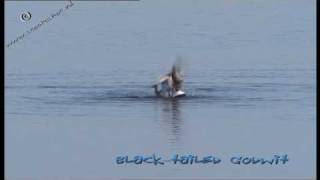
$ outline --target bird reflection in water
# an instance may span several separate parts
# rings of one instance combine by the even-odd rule
[[[156,107],[157,111],[157,119],[159,120],[159,124],[161,127],[165,132],[168,137],[168,141],[171,145],[171,146],[175,148],[175,147],[179,146],[182,133],[182,129],[181,128],[183,120],[182,116],[181,115],[181,99],[159,99],[159,100]]]

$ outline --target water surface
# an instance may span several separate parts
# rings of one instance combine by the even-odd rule
[[[315,1],[190,1],[179,1],[101,2],[75,2],[73,7],[11,47],[6,49],[5,62],[5,140],[6,176],[11,179],[20,178],[150,178],[154,177],[167,178],[294,178],[315,178],[316,141],[315,26]],[[6,2],[6,42],[10,41],[48,15],[55,12],[68,3],[64,2]],[[176,153],[184,154],[215,155],[223,160],[221,164],[173,165],[158,166],[148,165],[117,165],[115,160],[118,155],[150,155],[154,153],[167,158]],[[160,75],[167,72],[177,56],[184,58],[185,90],[187,97],[176,100],[167,100],[154,97],[151,86]],[[275,154],[288,154],[289,162],[284,165],[238,165],[230,164],[228,158],[239,155],[269,158]],[[21,22],[18,15],[27,9],[33,14],[30,22]]]

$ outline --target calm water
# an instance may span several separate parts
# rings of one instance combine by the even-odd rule
[[[74,6],[6,50],[5,105],[5,141],[6,175],[7,179],[24,178],[89,178],[200,178],[293,178],[315,178],[316,148],[316,132],[315,7],[315,0],[284,1],[189,1],[96,2],[74,2]],[[6,2],[6,44],[52,13],[65,6],[68,2]],[[167,159],[176,153],[204,156],[212,154],[222,159],[222,163],[216,165],[208,164],[155,166],[150,164],[140,165],[116,165],[117,155],[150,155],[154,153]],[[167,100],[154,97],[151,86],[159,76],[169,70],[177,55],[184,58],[185,91],[189,96],[178,100]],[[275,154],[288,154],[289,162],[284,165],[234,165],[229,162],[230,157],[239,155],[271,158]],[[19,19],[20,13],[27,10],[32,13],[32,20],[24,23]]]

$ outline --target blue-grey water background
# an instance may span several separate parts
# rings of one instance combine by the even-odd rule
[[[5,172],[7,178],[149,178],[258,178],[314,178],[316,171],[316,45],[315,0],[224,1],[220,0],[150,1],[142,0],[138,2],[74,2],[74,6],[23,39],[5,50]],[[5,43],[9,42],[51,14],[68,4],[62,1],[34,2],[5,2]],[[149,165],[117,165],[115,159],[119,155],[151,155],[153,152],[168,159],[173,153],[205,155],[211,154],[223,159],[220,164],[173,165],[157,166]],[[168,72],[177,56],[183,57],[186,98],[174,101],[155,98],[151,86],[161,74]],[[270,158],[275,154],[288,154],[289,162],[284,165],[232,165],[227,158],[239,155]],[[31,12],[32,20],[25,22],[20,21],[20,14],[25,11]]]

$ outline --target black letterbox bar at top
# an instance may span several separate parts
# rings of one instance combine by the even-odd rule
[[[28,1],[32,2],[37,1],[41,2],[46,1],[71,1],[69,0],[4,0],[7,1],[21,1],[30,2]],[[114,1],[112,2],[120,1],[118,2],[125,1],[141,1],[139,0],[71,0],[75,2],[78,1]]]

